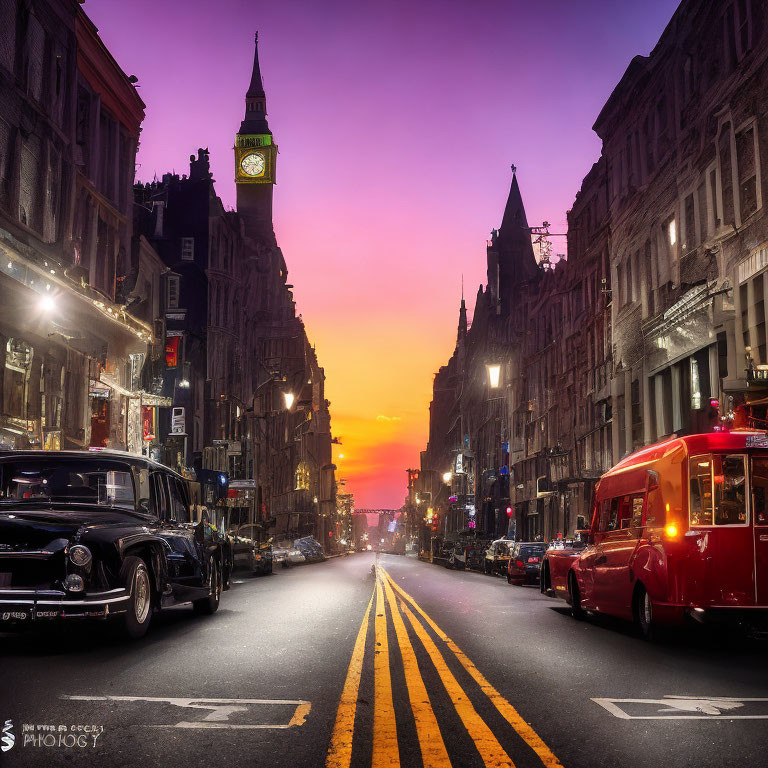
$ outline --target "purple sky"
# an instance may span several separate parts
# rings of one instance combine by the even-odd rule
[[[327,375],[334,430],[344,442],[341,470],[361,507],[399,507],[405,493],[405,466],[418,466],[418,451],[424,448],[432,374],[452,354],[462,273],[470,305],[485,273],[485,239],[500,222],[510,178],[510,163],[515,163],[531,226],[549,219],[555,231],[565,232],[565,213],[601,148],[590,127],[633,55],[649,53],[678,4],[677,0],[355,0],[252,2],[241,0],[88,0],[84,7],[123,70],[139,77],[139,92],[147,106],[137,173],[142,181],[170,170],[188,172],[188,157],[199,146],[209,147],[218,192],[227,206],[234,204],[232,148],[250,75],[253,33],[258,28],[269,121],[280,149],[275,206],[276,231],[287,260],[298,304]]]

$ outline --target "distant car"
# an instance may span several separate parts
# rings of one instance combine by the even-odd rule
[[[492,542],[485,540],[475,540],[467,549],[465,555],[465,567],[474,570],[484,570],[484,565],[486,551]]]
[[[511,548],[507,574],[507,583],[519,585],[539,583],[540,574],[542,561],[547,548],[543,542],[516,542]]]
[[[261,526],[254,524],[245,524],[231,530],[230,535],[232,543],[232,552],[234,569],[246,569],[254,573],[267,574],[272,573],[273,567],[273,557],[271,545],[267,542],[260,542]]]
[[[287,563],[292,565],[299,564],[304,564],[308,561],[304,553],[300,549],[296,548],[291,549],[287,550]]]
[[[512,540],[504,539],[498,539],[492,543],[486,551],[484,565],[484,572],[489,575],[506,574],[509,557],[509,546],[513,544]]]
[[[449,557],[449,565],[452,569],[463,570],[467,567],[467,553],[474,549],[474,542],[470,541],[458,541],[455,545]]]
[[[313,536],[307,536],[301,538],[295,539],[293,543],[293,548],[299,550],[304,556],[306,562],[317,562],[326,560],[322,545]]]
[[[0,459],[0,626],[96,618],[116,621],[124,634],[135,639],[146,634],[154,612],[171,605],[191,602],[197,612],[210,614],[217,611],[225,577],[223,536],[212,527],[207,514],[197,523],[192,518],[186,480],[168,468],[144,458],[112,451],[26,451],[6,453]]]
[[[273,567],[278,564],[284,567],[288,567],[288,554],[289,550],[283,547],[273,545],[272,548],[273,563]]]

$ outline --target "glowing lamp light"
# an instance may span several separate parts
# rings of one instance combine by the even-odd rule
[[[294,402],[295,398],[294,394],[287,391],[284,395],[285,406],[287,410],[290,410]]]
[[[718,399],[716,398],[710,398],[709,403],[711,408],[718,409],[720,404]]]
[[[676,525],[672,523],[673,524],[668,524],[665,528],[666,535],[670,538],[675,538],[678,533],[678,529]]]
[[[499,388],[500,384],[501,368],[501,364],[489,364],[485,367],[487,367],[490,388],[494,389]]]
[[[507,506],[506,509],[506,513],[507,517],[511,517],[513,512],[513,510],[511,506]]]
[[[53,297],[49,295],[45,295],[40,298],[39,307],[43,312],[48,313],[55,309],[56,303]]]
[[[444,483],[446,484],[450,484],[452,479],[452,474],[451,472],[447,472],[443,474],[442,478]]]
[[[675,219],[672,219],[669,224],[668,232],[670,244],[675,245],[677,241],[676,223]]]

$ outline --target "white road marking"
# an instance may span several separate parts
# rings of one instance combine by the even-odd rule
[[[660,699],[634,699],[592,698],[592,700],[616,717],[622,719],[661,719],[725,719],[729,720],[742,719],[768,719],[768,698],[672,695],[666,695]],[[741,710],[741,714],[734,714],[731,710]],[[742,712],[746,707],[747,713]]]
[[[311,702],[303,700],[235,699],[205,698],[152,697],[107,695],[103,696],[73,695],[64,695],[60,697],[66,700],[96,702],[100,701],[119,702],[138,702],[168,704],[187,709],[196,709],[209,710],[208,714],[200,720],[163,724],[152,723],[144,727],[200,729],[220,728],[225,729],[283,729],[303,725],[311,709]],[[271,707],[273,706],[290,706],[294,708],[291,716],[288,722],[274,724],[264,723],[230,723],[230,715],[257,714],[251,707]]]

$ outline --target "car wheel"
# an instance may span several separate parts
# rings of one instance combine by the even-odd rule
[[[636,589],[635,598],[635,620],[641,634],[645,639],[652,640],[656,637],[656,629],[653,618],[653,607],[647,591],[640,583]]]
[[[511,575],[509,574],[507,574],[507,580],[508,584],[513,584],[513,580]]]
[[[582,606],[579,587],[575,576],[572,572],[569,577],[569,590],[571,606],[571,610],[572,616],[579,621],[585,617],[585,612]]]
[[[123,562],[120,572],[120,578],[121,582],[129,592],[128,608],[126,613],[121,618],[121,629],[123,634],[132,639],[138,639],[145,635],[150,625],[153,609],[153,595],[151,578],[145,562],[140,557],[128,556]]]
[[[195,612],[209,615],[215,613],[219,606],[221,591],[221,572],[216,558],[210,554],[208,563],[209,573],[209,594],[207,597],[194,601],[193,605]]]

